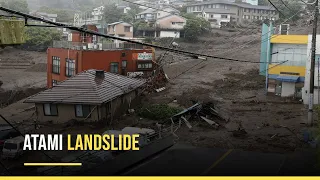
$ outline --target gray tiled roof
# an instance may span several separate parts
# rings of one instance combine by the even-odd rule
[[[252,5],[248,3],[240,3],[228,2],[221,0],[213,0],[211,1],[207,1],[199,3],[192,4],[190,5],[186,5],[189,6],[203,5],[210,4],[223,4],[232,5],[245,8],[259,9],[264,10],[275,10],[275,8],[271,6],[262,6]]]
[[[50,89],[46,90],[28,98],[24,103],[51,103],[74,104],[101,104],[109,101],[119,96],[127,93],[134,90],[143,85],[146,82],[141,80],[131,78],[124,76],[111,73],[105,72],[104,78],[96,78],[95,74],[95,70],[89,70],[78,74],[60,83],[56,86]]]

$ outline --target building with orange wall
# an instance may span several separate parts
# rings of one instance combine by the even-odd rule
[[[72,36],[71,41],[74,42],[92,43],[95,41],[97,41],[96,38],[96,36],[94,35],[89,34],[77,31],[72,31]],[[94,25],[85,25],[81,27],[92,31],[98,32],[98,28]]]
[[[143,72],[143,74],[147,76],[151,74],[155,66],[154,61],[155,56],[153,49],[123,49],[101,50],[81,50],[62,48],[49,48],[47,52],[47,87],[50,88],[56,84],[69,78],[80,72],[90,69],[104,70],[105,71],[123,75],[126,75],[131,72]]]

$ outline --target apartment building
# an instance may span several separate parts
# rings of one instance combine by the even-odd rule
[[[136,20],[143,20],[148,22],[153,21],[155,21],[160,18],[173,14],[178,15],[180,12],[177,10],[173,8],[168,7],[160,10],[154,9],[149,8],[142,12],[136,15]]]
[[[49,48],[47,51],[47,87],[50,88],[71,77],[83,71],[90,69],[95,69],[104,70],[104,71],[127,76],[128,74],[138,72],[142,73],[146,76],[151,75],[155,64],[154,65],[155,58],[153,49],[148,48],[134,49],[119,49],[117,48],[101,50],[92,49],[92,50],[87,49],[83,49],[55,48]]]
[[[213,1],[207,1],[199,3],[193,4],[187,6],[187,13],[193,13],[199,16],[203,16],[203,12],[210,14],[210,9],[211,10],[214,9],[219,10],[220,13],[211,13],[212,14],[216,14],[217,16],[220,14],[220,18],[221,16],[221,12],[225,13],[230,15],[230,22],[243,23],[247,21],[253,21],[269,19],[271,20],[275,20],[279,19],[279,15],[277,11],[272,7],[266,6],[259,6],[253,5],[246,3],[241,3],[227,2],[220,0],[217,0]]]

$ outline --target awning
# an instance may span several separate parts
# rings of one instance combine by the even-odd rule
[[[283,82],[291,82],[295,83],[298,82],[299,76],[278,76],[276,79]]]

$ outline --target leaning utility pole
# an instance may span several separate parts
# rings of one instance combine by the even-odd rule
[[[316,49],[316,44],[317,28],[317,24],[319,11],[318,6],[319,0],[316,0],[315,5],[315,10],[313,26],[312,43],[312,48],[311,61],[310,74],[310,78],[309,97],[309,101],[308,120],[307,124],[313,126],[313,113],[314,95],[314,79],[315,67]]]

